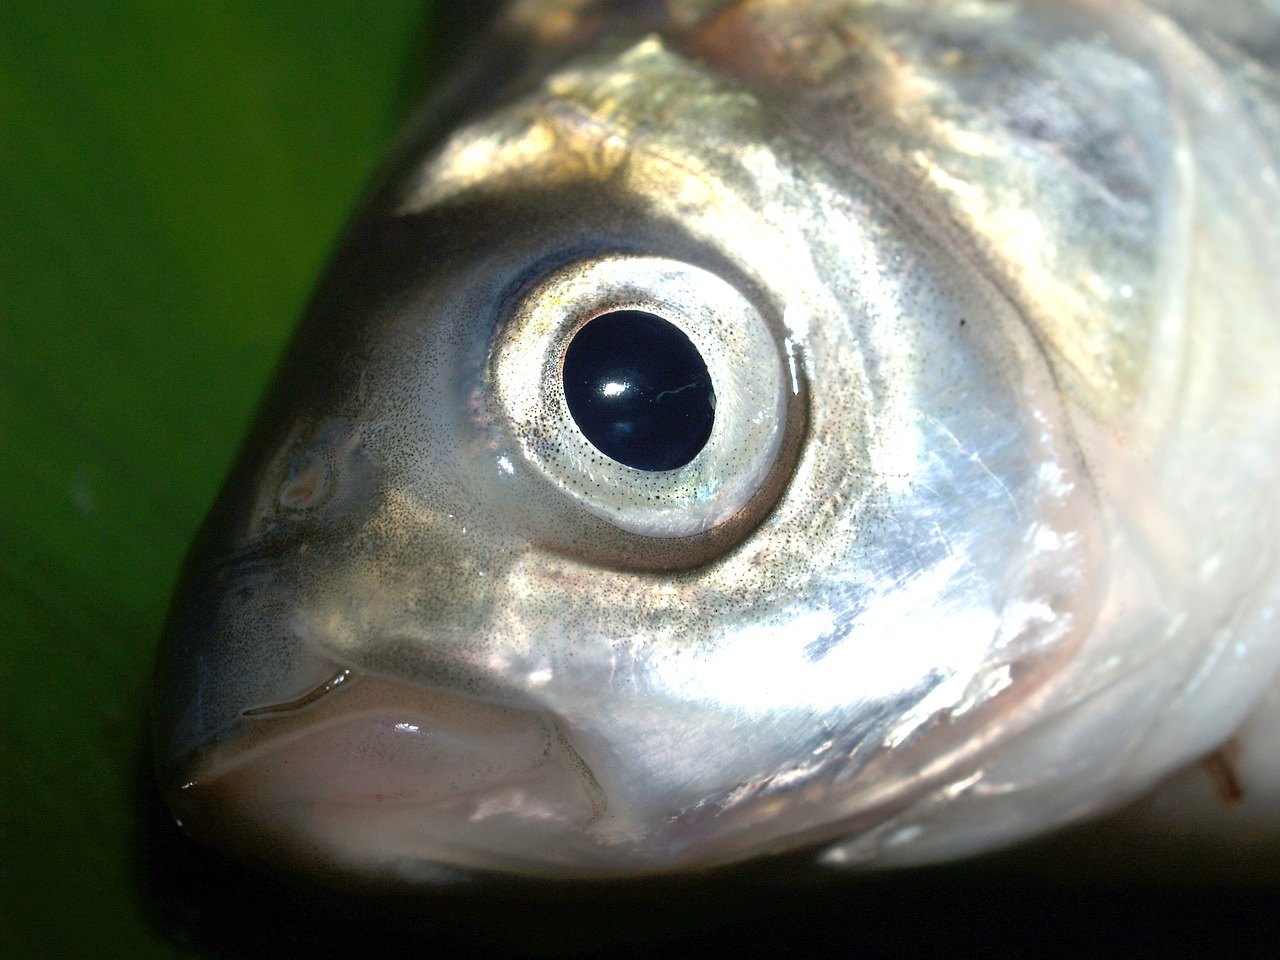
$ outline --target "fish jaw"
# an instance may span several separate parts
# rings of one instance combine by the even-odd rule
[[[242,856],[289,863],[314,876],[362,877],[365,882],[422,883],[453,881],[462,875],[451,865],[466,864],[468,874],[516,870],[533,875],[563,875],[570,866],[602,862],[589,829],[607,809],[603,790],[551,715],[542,710],[513,708],[342,670],[312,698],[258,709],[243,716],[215,742],[170,765],[168,800],[179,822],[198,839]]]

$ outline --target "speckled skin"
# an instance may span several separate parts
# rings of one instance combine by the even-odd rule
[[[401,882],[442,881],[476,871],[583,878],[700,869],[804,848],[823,864],[920,863],[996,846],[1117,805],[1227,739],[1275,677],[1280,410],[1280,188],[1276,180],[1275,9],[1239,3],[1244,32],[1202,33],[1195,4],[1172,4],[1177,20],[1132,3],[743,2],[516,3],[498,24],[479,67],[411,129],[335,257],[179,585],[160,658],[156,737],[162,777],[176,814],[195,835],[302,869]],[[641,307],[668,316],[714,361],[718,432],[686,469],[649,475],[595,456],[564,408],[557,361],[576,327],[603,311]]]

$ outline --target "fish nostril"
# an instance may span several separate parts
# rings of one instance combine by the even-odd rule
[[[376,481],[375,468],[361,432],[343,418],[333,418],[321,422],[305,442],[293,437],[278,454],[276,462],[284,461],[288,464],[275,490],[275,503],[280,509],[294,515],[314,512],[325,518],[358,517],[373,503]]]
[[[301,464],[296,464],[282,485],[278,497],[281,506],[293,510],[302,510],[311,507],[321,499],[328,485],[328,471],[322,459],[309,455]]]

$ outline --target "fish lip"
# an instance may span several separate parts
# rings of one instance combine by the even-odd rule
[[[453,883],[458,873],[539,871],[556,876],[568,867],[562,847],[588,859],[599,843],[591,831],[609,805],[603,788],[554,715],[545,709],[513,707],[407,684],[343,667],[330,680],[293,701],[248,709],[217,736],[160,768],[162,793],[181,828],[197,840],[247,858],[330,879],[419,883],[434,876]],[[489,843],[484,835],[490,822],[505,839]],[[521,838],[513,857],[506,848],[512,837]]]

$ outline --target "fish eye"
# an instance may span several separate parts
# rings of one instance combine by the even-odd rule
[[[486,376],[502,422],[527,461],[564,494],[590,512],[627,531],[653,537],[688,537],[707,531],[739,513],[762,486],[778,454],[786,422],[787,382],[775,337],[755,304],[731,283],[703,268],[665,258],[617,255],[571,264],[537,281],[516,298],[496,339]]]
[[[563,368],[563,386],[569,411],[584,436],[606,456],[634,469],[655,472],[675,469],[688,464],[707,443],[714,421],[715,395],[705,360],[686,334],[674,325],[652,314],[636,310],[621,310],[593,318],[575,334],[566,351]]]

